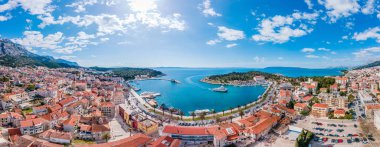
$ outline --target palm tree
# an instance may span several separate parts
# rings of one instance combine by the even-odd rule
[[[220,116],[219,118],[217,115],[216,120],[216,122],[219,123],[221,122]]]
[[[239,111],[241,106],[239,104],[237,107]]]
[[[102,135],[102,139],[107,141],[105,142],[109,142],[108,141],[111,137],[109,133],[106,133]]]
[[[181,119],[182,121],[183,119],[184,112],[180,111],[180,114],[179,112]]]
[[[215,119],[216,116],[215,113],[216,115],[216,112],[213,108],[212,113]]]
[[[191,112],[191,115],[194,122],[194,117],[197,115],[193,112]]]
[[[239,114],[241,118],[242,119],[244,115],[244,111],[243,110],[239,110]]]
[[[202,112],[200,115],[200,118],[202,121],[203,124],[203,120],[204,120],[206,116],[206,112]]]
[[[231,124],[232,122],[233,116],[231,114],[229,117]]]
[[[230,108],[230,112],[232,115],[232,112],[233,108],[231,106]]]
[[[162,115],[165,116],[164,111],[164,107],[162,107]]]
[[[169,109],[170,115],[170,119],[172,119],[172,115],[174,111],[174,109]]]

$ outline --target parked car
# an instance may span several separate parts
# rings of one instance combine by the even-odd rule
[[[364,137],[362,141],[363,143],[364,144],[368,144],[368,140],[365,138]]]
[[[347,143],[350,144],[352,143],[352,140],[351,139],[347,139]]]

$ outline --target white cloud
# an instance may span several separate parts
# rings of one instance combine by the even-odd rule
[[[15,0],[9,0],[8,2],[2,5],[0,5],[0,12],[3,12],[11,10],[17,7],[18,6],[18,2]]]
[[[213,45],[222,42],[223,40],[230,41],[234,41],[242,39],[246,38],[245,37],[245,35],[243,31],[232,29],[228,28],[224,26],[218,26],[218,30],[217,34],[218,38],[216,39],[210,40],[206,42],[206,44],[211,45]]]
[[[86,6],[89,5],[93,5],[97,3],[99,1],[97,0],[82,0],[75,2],[65,6],[70,7],[74,7],[77,9],[73,10],[78,13],[86,11]]]
[[[341,39],[347,40],[348,38],[348,36],[346,35],[341,37],[343,38]]]
[[[8,2],[2,5],[0,5],[0,12],[3,12],[12,10],[18,7],[20,7],[27,12],[32,15],[51,15],[50,13],[54,11],[55,7],[51,5],[52,0],[9,0]]]
[[[71,7],[76,9],[74,11],[78,13],[86,11],[86,7],[89,6],[97,4],[100,4],[108,6],[112,6],[116,4],[116,1],[114,0],[79,0],[75,2],[65,6],[67,7]]]
[[[227,43],[226,48],[231,48],[237,46],[239,44],[233,43],[232,44],[228,44]]]
[[[347,22],[345,25],[346,28],[351,29],[353,28],[354,24],[353,22]]]
[[[75,51],[77,50],[81,50],[81,48],[84,48],[88,46],[89,45],[96,45],[99,43],[95,42],[94,42],[90,40],[95,38],[95,35],[91,34],[88,34],[82,31],[77,33],[77,36],[73,37],[68,37],[66,42],[65,45],[67,47],[66,50],[69,49],[74,49]]]
[[[36,31],[26,31],[23,33],[24,37],[25,38],[19,38],[13,39],[11,40],[26,47],[28,50],[33,51],[33,48],[37,48],[48,49],[54,50],[60,48],[59,44],[61,43],[64,38],[63,35],[63,33],[59,32],[45,36],[40,32]]]
[[[374,53],[379,53],[380,51],[380,47],[370,47],[372,48],[367,48],[359,50],[359,51],[351,53],[355,56],[356,59],[360,60],[365,59],[363,60],[367,60],[374,57],[374,55],[373,57]]]
[[[156,5],[155,0],[128,0],[129,3],[128,4],[132,11],[139,12],[147,12],[152,10],[156,10],[157,8],[157,3]]]
[[[318,0],[318,3],[324,6],[327,10],[327,14],[330,18],[330,22],[331,22],[335,23],[338,19],[343,17],[347,17],[358,12],[360,7],[360,6],[357,1],[358,0]]]
[[[219,38],[230,41],[236,41],[234,40],[244,39],[245,37],[245,35],[243,31],[232,29],[222,26],[219,26],[218,28],[218,32],[217,34]]]
[[[216,12],[211,6],[211,0],[204,0],[202,4],[200,4],[199,8],[202,12],[204,16],[222,16],[221,14]]]
[[[278,43],[284,43],[288,41],[293,37],[300,37],[305,35],[313,31],[308,25],[316,24],[316,20],[319,15],[318,13],[302,13],[296,12],[291,15],[287,16],[283,16],[277,15],[271,18],[265,19],[262,20],[257,29],[259,33],[260,34],[253,35],[252,38],[253,40],[258,41]]]
[[[38,27],[43,28],[48,25],[55,24],[62,24],[70,22],[80,27],[86,27],[95,24],[97,27],[98,32],[97,35],[102,36],[109,34],[116,34],[125,33],[129,29],[136,29],[138,25],[144,26],[150,28],[159,28],[164,31],[175,30],[185,30],[185,21],[181,19],[181,14],[177,13],[172,14],[167,16],[162,16],[157,8],[156,1],[150,0],[128,0],[128,4],[130,7],[133,13],[127,14],[122,18],[116,15],[104,14],[95,15],[73,16],[67,16],[55,18],[50,16],[42,16],[38,17],[43,21]]]
[[[102,42],[105,42],[111,39],[107,38],[100,38],[101,43]]]
[[[308,9],[312,9],[313,8],[313,4],[312,4],[311,0],[305,0],[303,1],[307,4],[308,8]]]
[[[330,52],[332,50],[325,48],[318,48],[319,51],[323,51]]]
[[[0,14],[0,23],[2,21],[6,21],[12,18],[13,17],[9,15],[7,16],[1,16]]]
[[[314,58],[319,58],[319,56],[313,55],[308,55],[304,56],[307,58],[311,58],[316,59]]]
[[[285,58],[281,57],[276,58],[279,60],[283,60]]]
[[[52,17],[51,13],[55,10],[56,7],[52,5],[51,6],[52,0],[9,0],[8,2],[2,5],[0,5],[0,13],[3,12],[10,11],[20,7],[31,15],[35,15],[39,18],[44,17]],[[12,17],[9,17],[10,15],[6,18],[9,19]]]
[[[265,58],[264,57],[260,57],[256,56],[255,55],[254,60],[256,63],[261,63],[265,61]]]
[[[315,49],[311,48],[304,48],[300,51],[306,53],[311,53],[315,52]]]
[[[29,50],[35,52],[34,48],[48,49],[53,51],[53,52],[65,54],[70,54],[74,52],[79,51],[88,46],[89,45],[97,45],[97,43],[90,40],[95,39],[95,35],[84,33],[86,32],[81,32],[77,33],[77,36],[68,37],[64,37],[63,33],[59,32],[58,32],[44,36],[41,32],[37,31],[26,31],[22,34],[24,34],[23,38],[16,38],[11,40],[13,41],[20,44],[24,46]]]
[[[210,40],[205,43],[209,45],[214,45],[222,41],[218,39],[212,39],[214,40]]]
[[[23,9],[33,15],[40,15],[38,14],[45,15],[50,15],[51,12],[54,11],[54,7],[50,5],[52,1],[53,0],[18,0],[18,1]]]
[[[370,28],[364,31],[365,32],[361,32],[359,33],[355,32],[353,38],[354,39],[357,41],[361,41],[369,39],[376,39],[376,42],[380,43],[380,27],[373,27],[375,28]]]
[[[361,9],[361,12],[364,14],[373,14],[375,10],[374,6],[375,2],[375,0],[368,0],[364,7]]]

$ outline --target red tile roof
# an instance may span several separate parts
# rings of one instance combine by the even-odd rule
[[[304,108],[307,107],[308,104],[306,103],[297,103],[293,106],[296,107]]]
[[[311,95],[307,95],[309,96],[305,96],[304,98],[301,99],[304,101],[310,101],[313,97]]]
[[[172,143],[173,140],[174,142],[174,139],[168,136],[162,136],[160,137],[154,141],[150,143],[149,147],[166,147]]]
[[[328,108],[328,105],[326,104],[319,103],[315,103],[312,107],[326,108]]]
[[[212,127],[194,127],[176,126],[168,125],[164,127],[163,131],[164,133],[175,134],[192,135],[213,135],[211,131]]]
[[[148,136],[144,134],[139,133],[127,138],[112,142],[105,143],[101,144],[94,144],[88,145],[90,144],[84,145],[77,145],[77,147],[139,147],[148,145],[149,143],[149,142],[153,139]]]
[[[368,104],[367,106],[366,104],[366,109],[380,109],[380,104]]]
[[[334,114],[345,114],[345,110],[343,109],[336,109],[334,112]]]

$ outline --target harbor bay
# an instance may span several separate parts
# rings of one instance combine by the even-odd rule
[[[232,72],[244,72],[256,70],[259,71],[266,71],[270,70],[271,73],[276,73],[291,77],[303,76],[299,74],[302,71],[309,70],[310,72],[304,76],[332,76],[340,74],[340,69],[304,69],[284,68],[280,68],[262,69],[240,68],[155,68],[167,75],[159,78],[167,80],[159,80],[155,79],[149,80],[137,80],[130,83],[137,88],[142,89],[137,92],[141,94],[148,92],[157,93],[161,94],[154,99],[157,103],[158,109],[161,105],[167,108],[172,108],[183,111],[185,115],[190,115],[192,111],[200,110],[204,110],[220,112],[224,110],[227,111],[232,108],[248,104],[257,100],[259,96],[263,94],[267,87],[262,85],[248,86],[242,86],[224,85],[224,87],[228,89],[228,92],[217,92],[212,89],[222,86],[218,84],[211,84],[202,82],[201,80],[206,77],[212,75],[224,74]],[[179,83],[173,82],[166,79],[171,79],[179,81]]]

